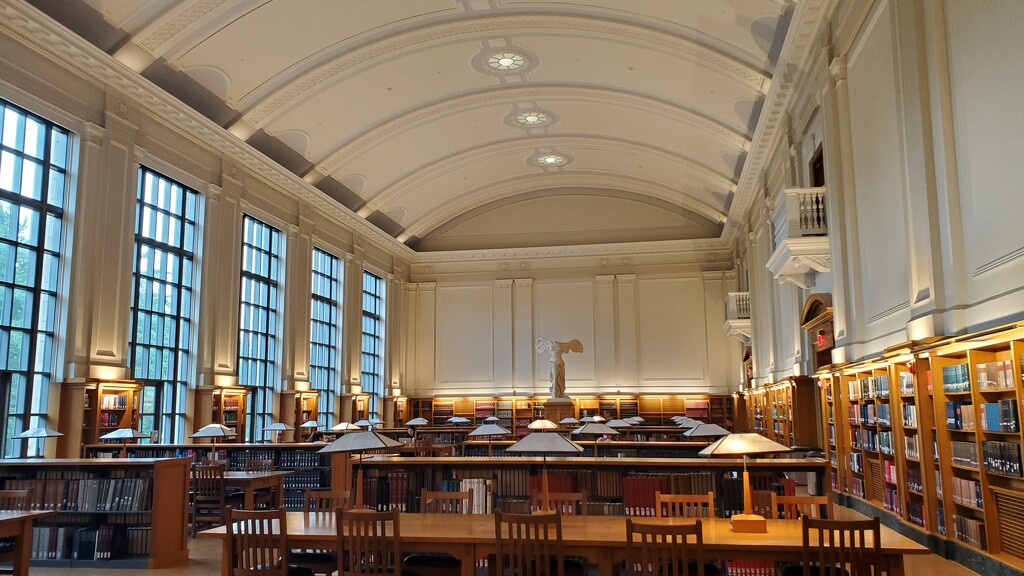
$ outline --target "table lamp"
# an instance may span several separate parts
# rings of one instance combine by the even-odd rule
[[[571,434],[580,436],[589,435],[597,437],[605,435],[613,436],[621,434],[616,430],[601,422],[587,422],[580,427],[572,431]],[[594,446],[594,457],[598,456],[598,443],[595,437]]]
[[[346,432],[354,430],[360,430],[360,427],[353,424],[349,422],[340,422],[331,428],[332,431],[341,432]]]
[[[211,460],[217,460],[217,454],[215,446],[219,438],[227,438],[237,436],[233,429],[218,423],[212,423],[203,427],[191,435],[190,438],[210,438],[212,443],[211,454]]]
[[[485,423],[468,433],[468,437],[486,437],[488,444],[488,457],[492,456],[492,448],[491,441],[494,436],[501,436],[510,434],[510,431],[497,424],[498,418],[492,416],[493,422],[488,423],[491,418],[485,419]]]
[[[726,436],[718,440],[702,450],[698,454],[704,456],[727,456],[731,457],[742,456],[744,461],[743,478],[744,508],[743,514],[733,515],[731,520],[733,532],[741,533],[763,533],[767,531],[766,524],[764,517],[752,513],[752,502],[751,498],[749,474],[746,467],[746,459],[749,455],[791,452],[791,448],[764,437],[756,433],[739,433]]]
[[[361,467],[362,453],[368,450],[383,449],[402,445],[401,443],[372,430],[361,431],[349,433],[321,448],[318,453],[346,452],[359,454],[359,459],[357,463],[356,491],[354,507],[360,510],[363,506],[363,471]]]
[[[684,432],[683,435],[689,438],[712,438],[731,435],[730,431],[716,424],[710,423],[702,423]]]
[[[408,426],[415,427],[430,424],[426,419],[421,417],[417,417],[410,420],[405,424]]]
[[[466,425],[471,423],[467,418],[460,416],[453,416],[448,419],[447,422],[454,425],[459,426]]]
[[[294,430],[294,427],[282,422],[277,422],[269,425],[264,428],[264,431],[268,431],[280,433],[286,431],[290,431]]]
[[[557,433],[553,433],[549,431],[557,429],[557,425],[547,420],[538,420],[531,423],[528,428],[535,430],[507,448],[506,453],[538,453],[542,455],[542,493],[545,510],[551,510],[548,486],[548,474],[546,464],[546,455],[551,454],[578,454],[583,452],[583,447]]]
[[[312,437],[317,428],[321,427],[321,425],[318,421],[314,420],[307,420],[298,426],[303,429],[308,430],[308,434],[307,439]]]
[[[129,440],[133,440],[141,438],[149,438],[150,434],[145,434],[133,428],[120,428],[106,434],[99,436],[99,440],[121,440],[122,446],[119,457],[127,457],[126,446]]]
[[[63,433],[44,427],[34,427],[14,436],[14,438],[28,439],[33,438],[40,439],[38,446],[38,457],[44,457],[45,447],[45,439],[51,437],[59,437],[64,435]]]
[[[558,423],[563,426],[576,426],[580,424],[580,421],[573,417],[566,417],[559,421]]]

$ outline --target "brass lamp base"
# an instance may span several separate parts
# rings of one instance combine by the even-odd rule
[[[736,514],[731,517],[732,530],[736,533],[767,533],[765,517],[754,514]]]

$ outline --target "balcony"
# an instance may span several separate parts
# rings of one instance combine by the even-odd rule
[[[750,297],[749,292],[736,292],[727,294],[726,305],[726,320],[723,330],[728,336],[736,338],[743,342],[749,342],[751,335],[751,322]]]
[[[779,282],[790,282],[806,290],[815,286],[815,274],[831,272],[831,261],[826,206],[825,187],[811,188],[786,189],[778,197],[772,219],[775,235],[775,250],[766,265]]]

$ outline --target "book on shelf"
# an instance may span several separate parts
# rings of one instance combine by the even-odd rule
[[[971,389],[969,367],[967,363],[964,363],[955,365],[945,366],[941,368],[943,385],[943,391],[947,393],[969,392]]]

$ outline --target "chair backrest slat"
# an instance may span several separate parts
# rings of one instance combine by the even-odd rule
[[[474,498],[474,494],[473,489],[458,492],[430,491],[425,489],[421,491],[420,508],[420,512],[427,513],[438,513],[467,514],[472,513]]]
[[[626,540],[627,544],[626,571],[627,576],[704,576],[702,524],[699,519],[692,524],[682,524],[666,525],[634,522],[632,518],[626,518]]]
[[[829,520],[815,519],[804,516],[802,520],[803,552],[803,575],[809,576],[813,573],[823,576],[837,576],[841,574],[851,576],[880,576],[884,567],[880,546],[880,522],[878,517],[868,520]]]
[[[795,520],[805,516],[818,519],[827,518],[832,518],[832,504],[830,496],[779,496],[772,492],[770,509],[774,512],[774,517],[781,519],[788,519]]]
[[[0,490],[0,510],[17,511],[30,510],[31,494],[31,489],[19,489],[17,490]]]
[[[588,515],[587,494],[586,490],[578,492],[548,492],[548,500],[550,507],[547,511],[557,511],[563,515],[580,515],[584,516]],[[533,492],[530,497],[531,501],[531,511],[544,511],[545,508],[543,492]]]
[[[400,576],[402,568],[402,558],[400,554],[400,527],[398,510],[384,511],[380,512],[366,509],[356,510],[342,510],[337,511],[338,550],[346,552],[338,555],[338,570],[339,576],[365,575],[370,574],[381,576]]]
[[[288,554],[286,514],[285,509],[265,510],[239,510],[228,508],[227,534],[232,576],[287,576],[288,570],[287,558]]]
[[[499,512],[494,513],[497,550],[498,576],[564,576],[564,556],[562,552],[562,536],[561,515],[557,512],[544,512],[532,514],[508,514]]]
[[[713,491],[705,494],[692,495],[662,494],[659,490],[655,495],[655,516],[660,517],[670,517],[707,518],[715,517],[715,499]]]

